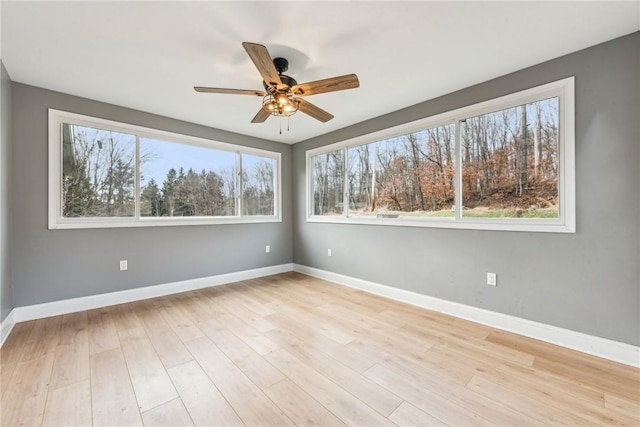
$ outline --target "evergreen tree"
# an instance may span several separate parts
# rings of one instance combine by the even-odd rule
[[[162,193],[163,202],[162,206],[161,215],[164,216],[174,216],[175,204],[177,181],[177,174],[176,169],[172,168],[168,171],[166,179],[163,184]]]
[[[141,216],[161,216],[162,212],[162,194],[155,180],[151,179],[142,190],[141,195]]]

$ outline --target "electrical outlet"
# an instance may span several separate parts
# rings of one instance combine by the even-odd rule
[[[329,248],[327,253],[330,258],[332,255],[332,250],[330,249]]]
[[[487,285],[496,286],[497,286],[497,274],[495,273],[489,273],[488,271],[487,276]]]
[[[266,245],[265,249],[265,253],[270,253],[270,245]]]
[[[120,271],[123,271],[128,269],[128,264],[127,260],[121,260],[119,264]]]

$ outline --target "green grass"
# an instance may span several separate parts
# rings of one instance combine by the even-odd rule
[[[558,210],[555,208],[549,208],[545,209],[540,209],[520,210],[520,216],[515,209],[469,209],[463,211],[463,217],[474,218],[558,218]]]
[[[477,208],[473,209],[465,209],[462,214],[463,218],[558,218],[558,212],[557,208],[518,210],[512,208],[508,209]],[[442,210],[438,211],[419,211],[409,212],[387,211],[383,214],[390,215],[398,214],[400,218],[451,218],[455,216],[454,212],[450,210]],[[350,217],[358,217],[375,218],[377,213],[366,212],[358,213],[351,212]]]

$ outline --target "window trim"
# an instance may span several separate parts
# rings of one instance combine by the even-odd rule
[[[539,232],[576,233],[575,184],[575,77],[567,78],[421,119],[310,150],[306,151],[306,221],[313,223],[341,223],[371,225],[400,226],[485,230]],[[329,216],[313,215],[313,199],[312,158],[317,155],[392,138],[446,124],[454,124],[456,129],[455,142],[455,216],[448,218],[434,218],[430,217],[412,218],[408,217],[392,218],[348,217],[347,210],[343,209],[342,215]],[[559,97],[558,190],[558,207],[559,215],[557,219],[489,218],[473,218],[461,216],[462,199],[462,172],[460,142],[460,123],[465,119],[540,100],[552,97]],[[348,161],[345,151],[345,168]]]
[[[160,226],[207,225],[218,224],[261,223],[282,222],[281,165],[281,153],[256,148],[248,147],[192,136],[109,120],[60,110],[48,108],[48,229],[118,228]],[[200,217],[140,217],[140,170],[139,141],[142,137],[172,143],[183,144],[237,153],[239,159],[241,154],[257,155],[275,160],[274,195],[274,215],[265,215],[243,216],[241,208],[242,198],[241,191],[236,196],[236,216]],[[92,127],[130,134],[136,137],[136,177],[135,188],[136,207],[134,217],[94,217],[66,218],[62,216],[62,131],[60,126],[64,123]]]

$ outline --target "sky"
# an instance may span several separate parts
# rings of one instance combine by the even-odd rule
[[[149,139],[140,139],[140,152],[143,157],[148,155],[148,161],[141,163],[141,186],[145,186],[153,178],[161,188],[170,168],[175,168],[178,172],[180,167],[184,168],[185,173],[191,168],[199,174],[202,170],[213,171],[220,174],[224,171],[231,171],[236,164],[236,153],[184,144],[170,143]]]
[[[168,172],[173,167],[179,172],[179,168],[183,167],[185,174],[191,167],[196,173],[200,173],[204,170],[211,171],[221,175],[230,173],[236,165],[237,152],[196,146],[192,145],[162,141],[145,138],[140,138],[140,152],[142,157],[148,156],[148,161],[141,163],[141,187],[145,186],[151,179],[155,180],[158,186],[162,187]],[[242,154],[243,169],[251,176],[253,166],[268,158],[254,155]]]

